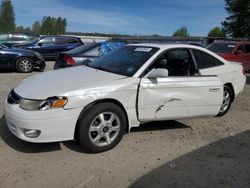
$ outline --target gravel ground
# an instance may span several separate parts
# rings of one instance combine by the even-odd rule
[[[17,84],[20,80],[33,74],[37,74],[37,72],[30,74],[22,74],[14,72],[0,72],[0,79],[0,187],[6,188],[11,187],[58,187],[62,188],[67,187],[75,187],[79,188],[86,187],[155,187],[235,187],[239,188],[250,187],[250,123],[249,119],[250,115],[250,76],[248,76],[248,82],[243,93],[235,100],[229,113],[225,116],[221,118],[207,118],[176,121],[169,121],[147,124],[138,128],[133,129],[131,133],[125,136],[119,145],[112,150],[101,154],[90,154],[84,153],[78,145],[72,141],[58,143],[40,144],[35,144],[24,142],[16,138],[6,129],[3,106],[4,100],[11,88]],[[47,71],[53,68],[53,62],[47,62]]]

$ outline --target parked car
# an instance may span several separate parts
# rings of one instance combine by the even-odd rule
[[[11,47],[14,45],[25,43],[32,41],[35,37],[35,36],[26,35],[20,34],[0,34],[0,44],[2,44],[6,46]]]
[[[229,61],[233,61],[242,63],[243,67],[244,67],[244,71],[250,71],[250,42],[242,41],[216,41],[207,46],[207,50],[208,49],[216,53],[224,58]]]
[[[83,65],[91,62],[97,58],[108,53],[125,45],[125,43],[121,42],[110,42],[106,41],[108,42],[100,42],[96,43],[96,42],[83,45],[69,51],[60,53],[57,55],[56,62],[54,66],[54,69],[69,67]]]
[[[15,48],[21,48],[30,50],[38,52],[43,55],[44,58],[47,59],[55,59],[57,53],[62,52],[68,51],[73,49],[81,45],[83,45],[83,43],[80,38],[75,37],[59,36],[41,36],[43,37],[38,37],[36,38],[32,41],[28,43],[18,45],[14,45]]]
[[[19,138],[31,142],[52,142],[76,139],[86,151],[95,153],[109,150],[119,143],[125,132],[144,123],[152,121],[173,120],[184,118],[215,116],[222,116],[226,114],[235,98],[243,89],[246,81],[242,65],[228,62],[223,58],[204,48],[192,45],[133,44],[125,46],[97,59],[86,66],[80,66],[67,69],[61,69],[48,72],[25,79],[11,91],[5,103],[5,118],[10,131]]]
[[[15,69],[19,72],[26,73],[32,72],[35,68],[37,68],[41,71],[43,71],[44,70],[46,65],[44,60],[40,53],[21,49],[13,49],[6,46],[0,44],[0,69]]]

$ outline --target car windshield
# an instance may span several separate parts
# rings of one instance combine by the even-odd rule
[[[41,38],[40,37],[36,37],[32,40],[25,43],[28,44],[33,44],[38,42]]]
[[[98,43],[87,43],[89,44],[82,45],[67,52],[71,54],[76,54],[83,53],[89,50],[90,49],[91,49],[97,46],[98,45],[100,44]]]
[[[5,48],[9,48],[9,47],[2,44],[0,44],[0,48],[3,48],[1,49]]]
[[[234,43],[212,43],[210,44],[206,47],[207,49],[216,53],[232,53],[234,49],[236,46],[236,44]]]
[[[113,51],[112,52],[97,59],[91,63],[90,62],[87,66],[98,69],[113,73],[122,75],[130,77],[134,75],[145,62],[156,53],[159,49],[159,48],[150,47],[138,46],[125,46],[123,47]]]

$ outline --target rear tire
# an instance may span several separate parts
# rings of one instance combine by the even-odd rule
[[[100,103],[93,106],[86,110],[83,116],[79,119],[77,127],[77,137],[76,139],[85,151],[92,153],[98,153],[106,151],[111,149],[117,145],[121,140],[126,130],[127,123],[127,119],[125,114],[123,110],[117,105],[113,103],[105,102],[104,103]]]
[[[23,73],[28,73],[32,72],[34,67],[33,68],[33,63],[31,59],[24,57],[25,58],[21,58],[17,60],[16,65],[17,71]]]
[[[232,87],[230,87],[226,85],[224,85],[223,100],[223,101],[220,111],[217,116],[218,117],[224,116],[229,110],[233,101],[233,92],[231,88]]]

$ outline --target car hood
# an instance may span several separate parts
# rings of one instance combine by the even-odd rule
[[[33,43],[29,42],[24,42],[24,43],[12,45],[14,46],[11,47],[16,48],[24,48],[29,47],[33,45]]]
[[[80,95],[81,91],[92,88],[96,88],[105,85],[112,85],[112,81],[120,80],[127,77],[115,74],[84,66],[79,66],[77,67],[56,70],[38,74],[34,76],[29,77],[25,79],[14,88],[14,91],[19,95],[24,98],[31,99],[47,99],[48,97],[59,96],[71,96]]]
[[[32,51],[23,49],[15,48],[5,48],[4,50],[6,51],[18,53],[28,53],[33,55],[36,54]]]

